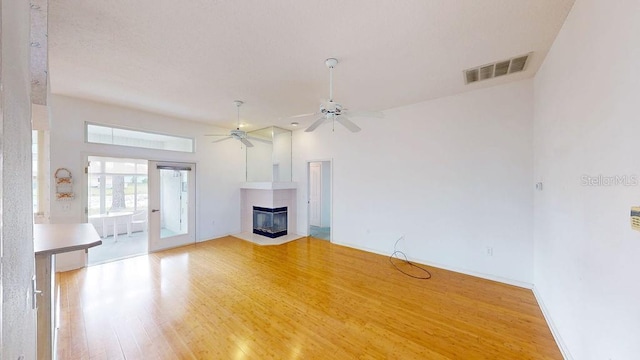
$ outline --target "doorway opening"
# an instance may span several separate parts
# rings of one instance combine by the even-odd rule
[[[88,222],[92,223],[102,238],[103,244],[88,250],[88,265],[94,265],[148,253],[148,211],[149,191],[148,164],[147,160],[139,159],[89,156],[87,171],[87,203],[85,209]]]
[[[308,187],[309,191],[308,204],[308,234],[313,237],[326,240],[331,240],[331,192],[332,176],[331,161],[314,161],[308,163]]]

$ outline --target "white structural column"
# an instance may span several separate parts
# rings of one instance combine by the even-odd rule
[[[0,0],[0,202],[0,254],[2,258],[0,265],[0,359],[35,359],[35,339],[36,331],[35,312],[32,308],[34,267],[32,232],[33,213],[32,208],[31,169],[31,109],[29,65],[30,1]]]

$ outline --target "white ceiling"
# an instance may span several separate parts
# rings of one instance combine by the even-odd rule
[[[190,1],[160,0],[118,0],[100,1],[56,0],[49,3],[49,52],[51,93],[94,100],[227,127],[235,127],[236,114],[233,99],[245,100],[240,117],[253,129],[273,124],[288,127],[288,116],[316,111],[320,100],[328,97],[328,71],[324,64],[326,57],[337,57],[340,62],[334,72],[334,99],[352,110],[382,110],[530,77],[537,71],[572,5],[574,0],[285,0]],[[464,86],[462,70],[532,51],[533,55],[524,72]],[[303,126],[315,119],[300,119]]]

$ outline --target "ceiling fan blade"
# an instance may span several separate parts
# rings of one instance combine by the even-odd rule
[[[232,138],[231,136],[228,136],[224,137],[224,138],[212,141],[212,143],[216,143],[224,141]]]
[[[305,128],[305,132],[312,132],[326,120],[325,117],[321,117],[312,124],[306,129]]]
[[[245,138],[240,138],[239,140],[247,147],[252,147],[254,146],[250,141]]]
[[[246,138],[251,140],[265,143],[270,144],[272,144],[272,141],[270,140],[265,139],[252,136],[246,136]]]
[[[350,117],[357,117],[376,118],[384,118],[384,113],[379,111],[358,111],[344,110],[343,113],[344,114],[348,115]]]
[[[296,115],[288,117],[285,119],[289,119],[300,118],[307,117],[315,115],[319,115],[319,113],[315,112],[317,113],[309,113]]]
[[[226,134],[205,134],[202,136],[213,137],[227,137],[230,135]]]
[[[352,132],[359,132],[361,129],[356,124],[349,120],[346,116],[342,115],[336,117],[336,120],[345,127]]]

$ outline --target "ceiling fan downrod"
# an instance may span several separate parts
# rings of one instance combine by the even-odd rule
[[[240,100],[235,100],[234,103],[237,109],[237,130],[241,130],[239,129],[240,125],[240,114],[239,109],[240,107],[244,102]]]
[[[326,66],[329,68],[330,80],[330,85],[329,102],[333,102],[333,81],[332,72],[334,67],[338,64],[338,60],[335,58],[327,58],[325,62]]]

